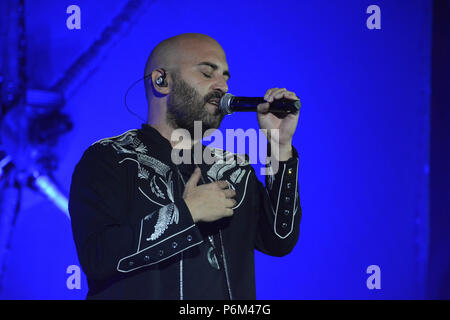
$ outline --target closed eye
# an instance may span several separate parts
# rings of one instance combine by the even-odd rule
[[[219,69],[218,65],[215,64],[210,62],[204,61],[205,62],[201,62],[195,66],[202,67],[208,67],[207,71],[211,71],[213,72]],[[230,74],[228,70],[224,70],[222,75],[227,77],[226,81],[229,81],[230,77]],[[204,71],[198,70],[207,78],[212,78],[212,75],[202,72]],[[203,70],[205,70],[204,68]]]

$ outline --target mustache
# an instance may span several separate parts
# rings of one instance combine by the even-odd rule
[[[205,104],[212,99],[218,99],[220,101],[224,94],[219,91],[213,91],[205,96],[204,99]]]

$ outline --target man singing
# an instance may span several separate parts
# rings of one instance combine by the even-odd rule
[[[254,249],[273,256],[284,256],[293,249],[298,239],[301,211],[298,187],[298,153],[292,146],[292,138],[298,122],[299,112],[280,118],[269,112],[269,102],[283,98],[298,100],[295,94],[283,88],[269,89],[264,96],[266,103],[258,104],[257,115],[260,129],[278,129],[279,135],[268,135],[269,146],[278,146],[278,152],[273,152],[271,162],[278,161],[278,170],[267,176],[265,186],[258,180],[247,156],[209,147],[194,139],[194,123],[200,121],[203,131],[218,128],[223,117],[218,108],[218,101],[228,90],[227,82],[230,76],[224,51],[215,40],[206,35],[189,33],[176,36],[163,41],[152,50],[145,68],[145,81],[148,106],[148,119],[141,129],[130,130],[118,136],[100,140],[86,150],[73,173],[69,204],[73,234],[80,263],[87,277],[89,288],[87,299],[256,299],[254,264]],[[209,163],[194,161],[192,149],[201,144],[202,154],[207,153],[216,161]],[[190,154],[191,161],[175,165],[173,153]],[[183,133],[181,142],[170,139],[175,130]]]

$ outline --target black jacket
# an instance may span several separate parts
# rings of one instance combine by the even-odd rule
[[[235,154],[218,149],[202,146],[202,150],[210,153],[217,160],[213,165],[201,164],[202,178],[198,184],[221,180],[226,180],[231,188],[235,189],[237,203],[232,217],[221,219],[214,223],[195,223],[182,197],[185,182],[189,175],[189,170],[183,174],[171,159],[172,148],[169,142],[150,126],[143,125],[141,129],[130,130],[119,136],[100,140],[86,150],[73,172],[69,203],[73,234],[81,266],[87,277],[89,289],[87,299],[180,299],[215,298],[207,292],[202,292],[216,277],[208,271],[199,275],[204,259],[200,253],[210,246],[207,235],[212,235],[221,265],[219,274],[223,285],[224,298],[239,299],[255,299],[254,249],[273,256],[284,256],[292,250],[298,240],[301,211],[298,187],[298,155],[295,149],[293,158],[279,164],[279,171],[274,175],[266,177],[266,187],[258,180],[247,155]]]

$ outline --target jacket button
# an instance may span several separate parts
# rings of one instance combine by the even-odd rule
[[[188,242],[192,241],[192,236],[190,235],[189,234],[186,238]]]
[[[287,183],[286,187],[287,189],[291,189],[292,185],[292,183],[288,182],[290,183]]]
[[[290,176],[293,172],[293,169],[291,168],[288,169],[288,173]]]
[[[282,223],[282,227],[284,230],[287,226],[287,223]]]
[[[145,257],[144,255],[144,261],[148,262],[150,258],[147,254]]]
[[[177,242],[173,242],[172,245],[173,248],[175,249],[177,246]]]
[[[285,211],[284,209],[284,214],[287,215],[289,215],[290,211],[286,209]]]
[[[288,196],[285,197],[285,202],[289,202],[291,198]]]
[[[162,256],[164,253],[164,251],[163,250],[159,250],[158,254],[160,255],[158,256]]]

